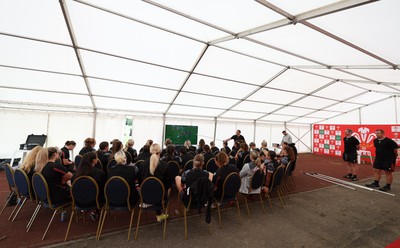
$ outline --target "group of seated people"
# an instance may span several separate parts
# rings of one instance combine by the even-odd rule
[[[223,182],[228,175],[233,172],[239,173],[242,180],[240,192],[246,194],[259,193],[261,188],[254,191],[250,190],[249,186],[252,175],[258,170],[262,170],[266,176],[265,184],[261,189],[267,194],[271,181],[271,176],[280,164],[285,165],[297,158],[292,149],[287,145],[283,145],[282,153],[277,161],[277,154],[273,151],[268,151],[266,142],[263,141],[261,148],[256,148],[252,141],[249,146],[246,142],[237,141],[228,153],[226,141],[221,149],[216,148],[213,141],[210,145],[205,145],[203,140],[197,149],[188,142],[183,146],[179,148],[179,153],[175,151],[175,147],[170,140],[166,140],[166,148],[162,150],[160,145],[149,140],[138,153],[133,147],[134,141],[130,139],[124,147],[118,139],[113,140],[111,150],[107,141],[100,143],[98,151],[94,149],[96,142],[94,138],[87,138],[84,146],[79,153],[81,157],[79,164],[74,164],[69,157],[69,151],[74,149],[77,144],[73,141],[67,141],[62,149],[52,147],[44,148],[37,145],[27,156],[19,168],[26,172],[30,180],[35,172],[41,173],[48,183],[51,199],[54,204],[66,202],[71,198],[69,189],[74,180],[81,176],[91,176],[97,183],[100,190],[99,200],[104,201],[104,187],[108,179],[114,176],[119,176],[125,179],[128,183],[132,192],[130,196],[131,203],[136,202],[139,196],[139,187],[141,182],[151,176],[159,178],[163,183],[167,192],[175,182],[179,193],[192,184],[199,178],[204,177],[209,179],[214,185],[214,198],[221,198]],[[172,179],[166,176],[169,161],[176,161],[182,169],[189,160],[193,160],[193,167]],[[218,168],[216,172],[212,173],[205,170],[205,165],[209,159],[214,159]],[[108,164],[111,160],[115,160],[115,166],[106,169],[103,164]],[[158,220],[169,217],[158,211]],[[98,216],[98,211],[93,211],[90,216],[95,220]],[[246,163],[244,159],[248,154],[250,158]],[[141,166],[136,166],[137,161],[142,161]],[[130,161],[127,160],[130,154]],[[231,162],[236,160],[236,164]]]

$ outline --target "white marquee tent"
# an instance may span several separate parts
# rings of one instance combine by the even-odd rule
[[[300,151],[310,151],[311,143],[310,127],[315,123],[381,124],[399,123],[400,95],[400,28],[398,19],[400,0],[369,1],[365,0],[204,0],[200,1],[190,0],[59,0],[2,0],[0,4],[0,138],[0,158],[10,157],[30,133],[48,135],[47,145],[62,146],[66,140],[75,140],[80,145],[86,137],[94,137],[99,141],[123,138],[126,116],[133,119],[133,137],[140,148],[149,137],[162,144],[164,124],[198,125],[198,136],[208,141],[225,139],[240,128],[247,141],[254,141],[258,144],[264,139],[271,143],[280,141],[282,129],[287,129],[294,137]]]

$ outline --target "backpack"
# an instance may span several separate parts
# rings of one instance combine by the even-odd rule
[[[211,204],[213,196],[214,189],[214,185],[213,184],[208,178],[209,177],[200,177],[193,183],[192,183],[188,189],[192,198],[192,202],[197,204],[198,211],[200,214],[202,205],[207,204],[206,218],[206,222],[209,223],[211,222]]]

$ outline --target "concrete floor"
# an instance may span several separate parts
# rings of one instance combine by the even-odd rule
[[[251,219],[247,215],[245,205],[241,205],[242,225],[238,224],[235,208],[231,208],[223,212],[222,218],[223,228],[219,229],[217,225],[217,212],[213,211],[211,234],[208,233],[208,228],[204,220],[204,215],[198,216],[191,216],[188,222],[188,240],[184,239],[182,219],[174,220],[168,223],[166,240],[162,241],[162,224],[148,225],[140,229],[138,240],[127,242],[127,231],[103,235],[100,241],[96,242],[93,237],[51,246],[55,247],[161,247],[283,247],[305,248],[320,247],[377,247],[381,248],[400,238],[400,174],[395,172],[395,178],[391,193],[395,194],[395,197],[390,196],[357,188],[355,191],[338,186],[334,186],[291,195],[283,209],[281,209],[277,198],[273,199],[273,211],[266,205],[267,214],[263,214],[259,202],[250,203]],[[371,179],[356,182],[361,185],[371,182]],[[319,180],[310,177],[309,180]],[[384,176],[381,183],[383,186]]]

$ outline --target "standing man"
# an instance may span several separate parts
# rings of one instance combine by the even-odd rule
[[[346,135],[343,139],[344,143],[344,147],[343,160],[347,162],[348,175],[344,176],[344,177],[352,180],[353,181],[357,181],[358,168],[357,161],[357,151],[360,147],[360,143],[358,139],[353,136],[352,135],[353,131],[350,129],[346,129],[344,133]]]
[[[282,131],[283,136],[282,139],[281,144],[282,146],[285,141],[288,145],[289,145],[293,143],[292,141],[292,137],[284,130],[285,131]]]
[[[235,144],[237,142],[235,141],[242,140],[240,141],[245,141],[245,138],[241,135],[241,131],[239,129],[238,131],[237,129],[236,134],[229,138],[223,141],[227,142],[233,139],[234,141]]]
[[[377,129],[375,133],[377,137],[374,141],[374,146],[376,149],[376,155],[375,160],[373,166],[374,178],[374,182],[370,184],[366,184],[367,187],[378,188],[382,191],[389,191],[393,180],[392,172],[394,171],[395,167],[395,163],[397,155],[397,150],[398,146],[396,142],[389,138],[385,137],[383,129]],[[381,171],[384,171],[386,178],[386,186],[379,188],[379,182],[381,175]]]

